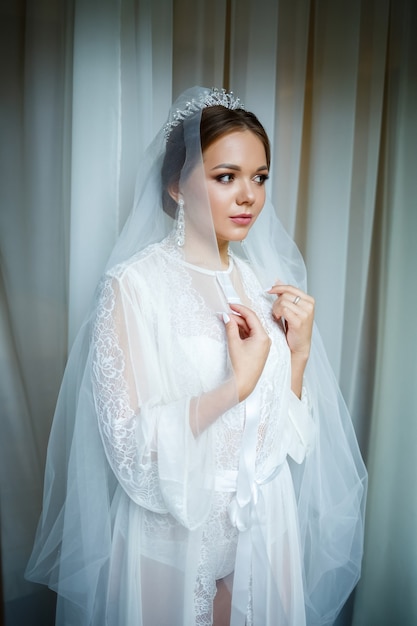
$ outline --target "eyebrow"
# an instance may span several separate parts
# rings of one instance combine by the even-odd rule
[[[211,171],[219,169],[230,169],[236,171],[241,171],[241,167],[240,166],[228,163],[223,163],[217,165],[212,168],[211,167]],[[268,170],[268,168],[265,164],[256,169],[257,172],[265,170]]]

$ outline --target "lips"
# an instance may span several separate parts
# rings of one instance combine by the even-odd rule
[[[250,214],[242,214],[238,215],[235,215],[230,218],[235,224],[244,226],[249,225],[253,218],[254,217]]]

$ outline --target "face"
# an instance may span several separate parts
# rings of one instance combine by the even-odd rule
[[[265,200],[265,182],[268,177],[267,159],[263,143],[257,135],[249,130],[237,130],[222,136],[212,143],[203,153],[203,172],[198,166],[183,183],[181,191],[185,202],[186,232],[186,241],[189,245],[193,238],[191,233],[200,238],[200,246],[214,226],[218,249],[224,261],[227,257],[227,249],[229,241],[241,241],[245,238],[262,210]],[[211,209],[211,216],[198,209],[206,206],[208,199]],[[178,193],[172,193],[173,198],[178,201]]]
[[[265,182],[268,177],[267,161],[264,146],[259,137],[250,130],[242,130],[229,133],[219,138],[206,149],[203,155],[204,174],[208,197],[210,203],[213,223],[219,249],[227,245],[229,241],[240,241],[244,239],[262,210],[265,200]]]

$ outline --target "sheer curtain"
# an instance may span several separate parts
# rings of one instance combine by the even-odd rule
[[[69,218],[64,202],[66,196],[68,149],[66,137],[68,131],[66,59],[66,7],[58,5],[25,7],[24,3],[3,3],[1,17],[1,133],[0,234],[1,273],[0,280],[0,400],[1,422],[0,451],[1,537],[3,592],[6,608],[6,623],[25,623],[26,615],[20,611],[22,597],[31,595],[35,588],[22,581],[22,576],[32,540],[40,505],[45,447],[57,392],[66,357],[67,314],[66,310],[67,260],[66,232]]]
[[[416,52],[417,8],[412,0],[278,0],[144,0],[40,0],[29,2],[1,2],[1,48],[0,321],[0,404],[2,432],[0,440],[0,497],[3,586],[7,624],[48,624],[49,611],[37,589],[22,578],[39,513],[46,446],[53,410],[68,351],[87,308],[100,271],[127,214],[133,193],[137,158],[163,120],[173,96],[192,84],[221,85],[234,90],[263,120],[274,144],[271,192],[285,226],[294,235],[307,261],[310,292],[316,297],[318,323],[352,415],[370,474],[364,573],[352,603],[344,612],[339,623],[365,625],[416,624],[417,542],[417,498],[413,484],[416,473],[417,409],[416,311],[417,221],[415,161],[417,140],[417,65]]]

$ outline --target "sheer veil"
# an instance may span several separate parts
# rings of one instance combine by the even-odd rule
[[[161,174],[170,122],[191,103],[201,103],[212,91],[208,89],[195,87],[183,93],[173,105],[167,120],[168,126],[161,129],[145,153],[139,167],[133,208],[105,268],[94,305],[75,342],[69,358],[58,400],[49,442],[45,478],[43,509],[32,555],[25,573],[29,579],[48,585],[59,594],[57,623],[91,624],[118,623],[116,619],[108,621],[114,597],[129,585],[122,579],[118,588],[111,588],[110,568],[124,550],[122,545],[116,545],[114,533],[118,523],[115,512],[121,496],[114,469],[116,462],[106,444],[108,434],[98,426],[97,413],[101,410],[94,390],[95,362],[95,337],[100,324],[104,324],[108,289],[116,281],[123,286],[133,258],[154,272],[151,259],[152,246],[165,239],[169,242],[177,222],[163,210]],[[315,444],[303,464],[291,464],[298,510],[307,621],[308,626],[332,623],[360,576],[366,487],[366,474],[349,414],[326,356],[318,330],[314,328],[312,349],[304,380],[311,413],[315,422]],[[189,190],[187,184],[191,170],[201,182],[200,116],[202,107],[197,104],[193,113],[182,121],[187,154],[179,187],[185,189],[185,210],[198,210],[200,228],[195,245],[179,248],[172,242],[173,254],[184,264],[195,265],[200,255],[204,262],[193,278],[196,292],[203,294],[215,314],[227,310],[228,304],[221,290],[213,290],[206,279],[210,272],[220,272],[221,266],[207,194],[203,182]],[[307,289],[305,267],[299,251],[280,223],[271,200],[267,198],[263,211],[244,242],[231,244],[231,254],[251,266],[265,292],[277,280]],[[209,480],[213,442],[207,432],[196,440],[181,430],[187,469],[170,462],[170,451],[166,451],[167,464],[158,468],[162,495],[166,498],[176,473],[180,483],[187,472],[187,491],[177,511],[177,518],[198,534],[199,523],[210,507],[212,487]],[[170,379],[170,368],[175,366],[175,361],[164,363],[166,381],[156,381],[158,366],[142,335],[140,339],[130,329],[121,340],[127,352],[137,350],[145,356],[131,374],[137,394],[129,400],[133,415],[141,407],[170,433],[169,414],[158,409],[162,405],[189,412],[192,389],[184,400]],[[164,302],[156,284],[147,301],[137,303],[148,324],[159,327],[161,347],[169,342],[170,320],[164,320]],[[135,502],[142,503],[146,484],[134,491],[127,469],[122,488]],[[148,419],[140,433],[149,443],[149,460],[163,441],[154,442]],[[156,492],[145,495],[154,511],[164,510],[160,496]],[[136,297],[130,282],[123,296],[129,302]],[[192,573],[184,572],[184,587],[191,583]],[[134,285],[140,294],[141,279]],[[229,362],[225,368],[233,376]],[[186,319],[174,323],[193,323]],[[100,600],[108,596],[107,606]],[[171,557],[160,555],[161,562]]]

